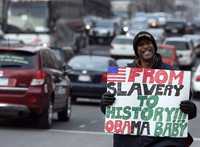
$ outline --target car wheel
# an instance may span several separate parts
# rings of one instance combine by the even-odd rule
[[[37,124],[39,128],[44,129],[50,129],[52,125],[53,119],[53,105],[51,101],[50,100],[47,108],[42,114],[38,116],[37,120]]]
[[[65,106],[61,112],[58,112],[58,120],[63,121],[68,121],[70,119],[71,115],[71,97],[68,97],[67,100],[66,104],[65,105]]]
[[[71,100],[73,104],[76,104],[77,102],[77,97],[72,97]]]

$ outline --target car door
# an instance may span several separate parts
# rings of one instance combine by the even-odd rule
[[[54,61],[50,64],[52,64],[52,71],[54,79],[55,85],[55,89],[54,94],[55,98],[54,102],[55,104],[54,108],[56,109],[63,108],[63,107],[66,103],[66,98],[68,98],[69,90],[69,81],[65,78],[64,71],[62,67],[62,65],[57,58],[54,53],[55,52],[49,51],[50,53],[51,62],[52,61]]]

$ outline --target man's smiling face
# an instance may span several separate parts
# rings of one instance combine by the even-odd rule
[[[149,60],[153,59],[153,57],[155,54],[155,49],[153,44],[151,40],[145,38],[143,39],[142,39],[138,42],[137,47],[137,49],[138,55],[140,59],[148,61]]]

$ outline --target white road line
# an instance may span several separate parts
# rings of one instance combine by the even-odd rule
[[[80,128],[85,128],[87,126],[83,124],[78,127]]]
[[[90,124],[94,124],[98,121],[96,120],[94,120],[90,122]]]
[[[112,134],[105,133],[103,132],[99,132],[85,131],[70,130],[62,130],[54,129],[50,129],[49,132],[63,133],[78,134],[83,134],[96,135],[111,136]],[[194,141],[200,142],[200,138],[194,138],[193,137]]]
[[[62,130],[54,129],[50,129],[49,132],[64,133],[78,134],[82,134],[97,135],[103,135],[104,136],[109,135],[109,136],[113,134],[108,134],[103,132],[99,132],[85,131],[70,130]]]
[[[200,138],[193,138],[194,141],[196,141],[200,142]]]

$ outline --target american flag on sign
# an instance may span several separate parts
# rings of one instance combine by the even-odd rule
[[[126,67],[109,67],[108,69],[107,78],[107,82],[125,82],[126,78]]]

